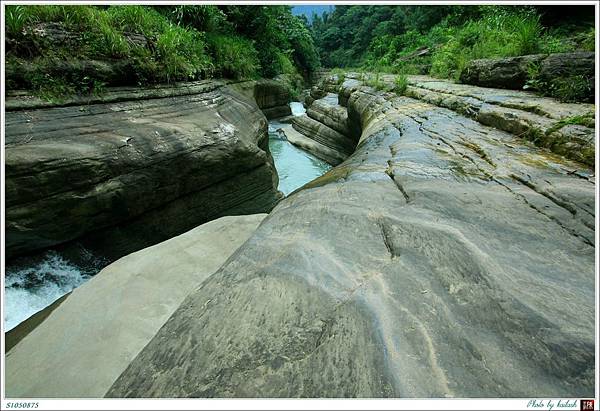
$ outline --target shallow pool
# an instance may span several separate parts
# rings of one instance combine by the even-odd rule
[[[287,195],[302,186],[327,172],[332,166],[309,153],[304,151],[289,143],[278,129],[286,125],[276,120],[269,121],[269,145],[279,177],[279,190]],[[301,103],[297,102],[290,103],[293,115],[302,115],[305,111]]]

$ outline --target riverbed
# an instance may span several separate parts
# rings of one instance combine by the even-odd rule
[[[269,122],[269,145],[271,153],[274,159],[279,179],[279,190],[287,195],[311,181],[327,172],[332,166],[309,153],[298,148],[287,141],[283,132],[279,131],[285,124],[276,119]],[[304,114],[305,110],[301,102],[292,102],[290,105],[293,116],[299,116]]]
[[[106,266],[106,261],[99,259],[87,251],[82,249],[74,259],[58,250],[48,250],[31,257],[19,258],[17,262],[6,267],[4,302],[4,330],[8,331],[82,284]],[[276,119],[269,122],[269,145],[279,177],[279,190],[287,195],[328,171],[332,166],[289,143],[279,129],[286,124]],[[306,112],[301,102],[291,102],[292,115],[299,116]]]

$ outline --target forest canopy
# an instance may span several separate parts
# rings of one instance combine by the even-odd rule
[[[443,77],[458,77],[463,67],[472,59],[504,57],[538,53],[566,52],[576,50],[594,50],[594,10],[592,6],[500,6],[496,5],[474,6],[445,5],[441,6],[348,6],[338,5],[333,12],[313,16],[311,29],[324,67],[351,67],[411,74],[426,73]],[[414,64],[408,57],[418,49],[428,49],[428,57]]]
[[[155,6],[121,5],[102,6],[88,5],[10,5],[5,8],[7,85],[9,89],[27,88],[48,96],[101,91],[106,84],[114,85],[114,77],[123,83],[138,85],[210,78],[250,79],[262,77],[271,78],[282,75],[297,81],[308,80],[318,68],[347,68],[401,74],[428,74],[433,76],[458,79],[463,69],[472,59],[506,57],[528,54],[594,50],[595,40],[593,6],[458,6],[454,5],[428,6],[337,5],[330,11],[310,16],[294,15],[291,6],[201,5],[165,5]],[[109,81],[104,74],[106,64],[121,71]]]

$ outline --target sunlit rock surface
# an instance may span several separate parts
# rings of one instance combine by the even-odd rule
[[[6,355],[6,396],[11,398],[28,397],[39,398],[102,397],[114,381],[179,306],[187,294],[218,269],[251,234],[265,217],[265,213],[256,215],[223,217],[205,224],[174,238],[122,258],[107,267],[86,283],[76,289],[41,323],[12,348]]]
[[[248,241],[216,272],[191,293],[109,389],[108,397],[591,397],[594,392],[594,200],[595,179],[589,166],[567,160],[514,135],[438,105],[363,86],[359,78],[347,78],[338,88],[347,111],[349,124],[361,127],[359,145],[346,161],[278,204]]]
[[[51,107],[45,102],[18,97],[7,99],[6,131],[6,253],[8,257],[75,240],[82,241],[89,248],[106,254],[113,259],[179,234],[209,220],[225,215],[268,212],[282,196],[277,190],[277,176],[268,147],[267,120],[253,99],[218,81],[201,81],[179,85],[148,88],[116,88],[87,104],[77,100]],[[261,88],[256,93],[267,103],[267,91]],[[249,86],[253,91],[257,82],[250,82]]]

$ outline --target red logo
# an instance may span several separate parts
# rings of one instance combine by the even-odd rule
[[[586,400],[580,400],[580,410],[583,411],[593,411],[594,409],[594,401],[593,399],[590,399]]]

